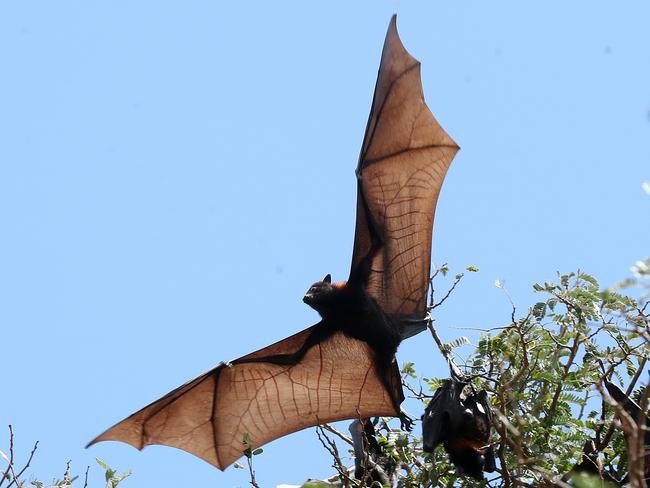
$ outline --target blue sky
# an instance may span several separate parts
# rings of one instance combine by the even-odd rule
[[[508,321],[510,305],[493,281],[502,279],[521,309],[535,303],[531,284],[580,267],[608,285],[628,276],[630,264],[648,255],[650,198],[640,187],[650,176],[650,4],[639,1],[614,6],[611,2],[349,2],[310,3],[64,1],[56,2],[3,2],[0,6],[0,322],[2,353],[0,424],[14,424],[18,452],[26,456],[35,440],[40,441],[33,472],[46,480],[60,475],[69,458],[76,473],[99,457],[118,469],[135,471],[124,486],[248,486],[247,473],[230,468],[224,474],[182,451],[153,446],[141,453],[126,445],[105,442],[84,451],[83,446],[103,429],[222,360],[235,358],[311,325],[318,317],[300,301],[308,285],[328,272],[338,281],[347,277],[353,237],[355,200],[354,169],[370,104],[384,35],[391,14],[396,12],[403,43],[421,61],[425,94],[432,112],[462,148],[451,167],[439,201],[434,231],[433,261],[449,263],[453,272],[471,264],[479,266],[438,313],[435,321],[445,341],[469,333],[464,328],[498,326]],[[271,443],[255,463],[263,487],[331,474],[330,462],[311,429]],[[411,360],[427,377],[447,374],[431,340],[423,334],[401,345],[399,361]],[[101,486],[100,471],[92,468],[91,484]],[[7,434],[1,434],[0,449],[7,449]]]

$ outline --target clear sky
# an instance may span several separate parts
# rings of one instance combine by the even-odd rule
[[[103,429],[222,360],[235,358],[314,324],[318,316],[300,301],[309,284],[330,272],[337,281],[348,277],[356,205],[354,169],[370,105],[384,35],[392,12],[398,12],[398,27],[406,48],[421,61],[425,94],[432,112],[462,148],[451,167],[439,201],[434,232],[434,262],[449,262],[453,272],[472,264],[479,267],[437,314],[437,326],[445,341],[469,333],[462,328],[499,326],[509,320],[509,304],[494,279],[502,279],[522,310],[535,302],[531,284],[580,267],[609,285],[629,275],[629,266],[650,253],[650,198],[640,187],[650,176],[650,10],[649,2],[561,1],[529,2],[267,2],[65,1],[0,3],[0,343],[2,347],[0,425],[14,424],[18,452],[25,458],[35,440],[41,441],[32,469],[43,480],[60,476],[68,459],[80,474],[97,456],[120,470],[134,469],[124,487],[248,486],[247,473],[230,468],[224,473],[179,450],[153,446],[141,452],[121,443],[103,443],[84,451],[83,446]],[[271,443],[256,461],[258,479],[264,487],[332,474],[331,462],[311,429]],[[431,339],[423,334],[401,345],[399,361],[412,360],[427,377],[447,374]],[[97,466],[91,470],[92,486],[103,486]],[[0,449],[7,449],[7,433],[1,430]]]

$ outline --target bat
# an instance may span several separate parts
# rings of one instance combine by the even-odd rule
[[[646,481],[646,486],[650,487],[650,429],[650,416],[622,390],[616,385],[605,378],[603,382],[608,393],[612,397],[623,412],[617,410],[616,414],[621,423],[628,449],[628,453],[636,452],[637,447],[635,441],[633,433],[637,428],[644,445],[644,477]]]
[[[355,456],[355,470],[354,475],[357,480],[363,480],[370,483],[377,482],[382,486],[394,486],[397,479],[397,472],[398,464],[396,460],[385,452],[376,439],[376,434],[373,423],[368,419],[356,420],[349,425],[349,430],[352,437]]]
[[[454,364],[450,362],[451,375],[434,394],[422,417],[423,441],[423,451],[432,453],[438,445],[442,444],[451,461],[457,468],[459,474],[466,474],[480,481],[483,477],[483,472],[492,472],[496,470],[494,450],[491,445],[492,425],[492,414],[485,390],[466,396],[463,391],[468,384]]]
[[[357,212],[351,269],[347,283],[332,283],[330,275],[310,287],[303,300],[320,314],[321,320],[311,327],[269,346],[215,368],[183,385],[113,426],[89,443],[111,440],[122,441],[140,449],[152,443],[175,447],[191,453],[222,470],[243,455],[245,434],[256,448],[278,438],[305,428],[327,422],[376,416],[400,416],[400,405],[404,398],[395,354],[400,341],[425,329],[431,253],[431,237],[436,203],[445,174],[459,147],[436,121],[424,101],[420,77],[420,63],[406,51],[399,38],[394,15],[386,36],[373,100],[356,170],[357,184]]]
[[[593,439],[588,439],[584,444],[581,458],[579,463],[574,466],[571,474],[576,473],[586,473],[598,476],[602,479],[604,475],[602,462],[598,456],[599,452]]]
[[[563,476],[562,481],[570,481],[575,476],[585,474],[592,476],[596,476],[602,480],[607,481],[609,485],[601,483],[598,486],[622,486],[622,483],[604,469],[603,463],[599,457],[599,451],[593,438],[589,438],[584,444],[580,462],[575,465],[570,472]]]
[[[628,415],[618,415],[623,426],[623,430],[627,433],[631,432],[635,427],[645,431],[645,443],[650,445],[650,430],[645,430],[646,426],[650,426],[650,416],[643,412],[640,406],[635,402],[622,390],[616,385],[604,378],[603,382],[609,394],[616,402]],[[634,425],[630,424],[629,420],[634,421]]]

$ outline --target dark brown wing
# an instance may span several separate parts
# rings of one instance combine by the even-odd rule
[[[112,440],[125,442],[139,449],[154,443],[179,448],[195,455],[223,470],[241,456],[245,447],[243,443],[244,434],[248,433],[255,448],[287,434],[322,423],[360,417],[397,415],[389,394],[375,370],[373,363],[374,354],[366,343],[348,337],[338,332],[310,348],[296,365],[282,365],[263,362],[264,358],[296,354],[318,325],[316,325],[288,338],[232,362],[230,366],[221,365],[178,388],[112,427],[89,443]],[[399,389],[399,374],[389,380]]]
[[[424,101],[420,77],[420,63],[405,50],[398,36],[395,16],[393,16],[386,37],[373,101],[357,169],[358,189],[356,230],[350,280],[364,280],[368,290],[387,313],[420,318],[425,315],[431,256],[431,237],[436,203],[444,177],[458,147],[436,121]]]

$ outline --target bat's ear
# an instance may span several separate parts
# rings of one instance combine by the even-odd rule
[[[331,284],[331,275],[329,274],[327,274],[322,281],[323,281],[323,283]]]

